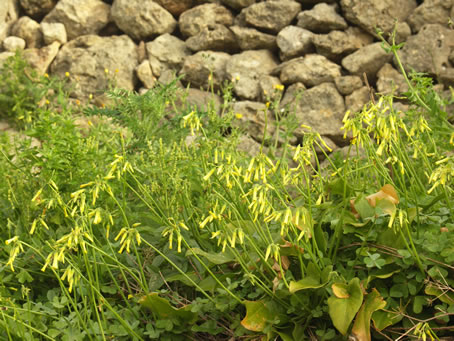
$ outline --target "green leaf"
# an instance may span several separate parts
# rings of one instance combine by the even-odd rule
[[[212,253],[206,252],[198,248],[191,248],[186,252],[186,256],[190,256],[194,254],[205,257],[208,261],[217,265],[228,263],[235,261],[235,256],[229,252],[228,251],[221,253]]]
[[[382,310],[378,310],[372,313],[372,320],[376,329],[380,331],[384,329],[401,321],[403,317],[403,315],[399,313],[389,312],[387,312]]]
[[[352,329],[352,333],[356,338],[357,341],[371,341],[370,328],[370,324],[372,315],[375,311],[383,309],[386,305],[386,303],[375,288],[371,293],[367,294],[365,301],[357,315],[355,322]]]
[[[290,293],[294,293],[300,290],[309,289],[319,288],[325,285],[327,283],[321,283],[321,272],[311,261],[307,268],[306,276],[302,280],[296,281],[291,281],[289,287]]]
[[[150,310],[160,319],[173,319],[181,321],[190,324],[194,323],[197,319],[197,314],[190,311],[191,307],[190,305],[177,309],[172,306],[166,299],[159,297],[157,293],[150,293],[147,295],[143,296],[139,299],[139,303],[144,307]]]
[[[413,309],[414,313],[418,314],[422,312],[423,310],[423,306],[427,305],[428,303],[428,298],[427,298],[424,296],[415,296],[414,298],[413,305]]]
[[[446,292],[434,286],[434,285],[430,283],[426,286],[425,291],[425,293],[429,295],[436,296],[441,301],[450,305],[454,305],[454,294],[450,292]]]
[[[331,296],[328,300],[329,314],[334,325],[341,334],[346,335],[349,327],[353,319],[360,308],[363,300],[363,295],[359,278],[354,278],[345,286],[338,284],[333,284],[333,291],[335,291],[334,287],[337,289],[341,289],[342,293],[342,298]]]
[[[33,277],[29,274],[29,272],[24,269],[22,269],[16,276],[16,277],[20,283],[22,283],[29,282],[29,283],[33,281]]]
[[[363,220],[369,218],[371,218],[375,216],[375,209],[371,206],[366,198],[361,196],[362,197],[357,198],[354,203],[354,207],[355,209]]]
[[[262,332],[265,328],[273,319],[275,315],[270,308],[268,303],[264,301],[249,301],[245,300],[244,304],[246,308],[246,317],[241,321],[241,325],[245,328],[252,331],[258,332]]]

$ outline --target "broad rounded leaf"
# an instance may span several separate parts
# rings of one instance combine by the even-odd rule
[[[243,302],[246,307],[246,317],[241,321],[241,325],[245,328],[252,331],[258,332],[262,332],[269,323],[272,319],[273,321],[274,315],[267,305],[265,301],[247,301],[247,300]]]
[[[343,297],[346,296],[345,298],[340,298],[332,295],[328,300],[329,314],[334,325],[341,334],[346,335],[349,327],[356,314],[360,308],[363,300],[363,295],[359,278],[353,278],[346,287],[345,291],[343,286],[338,284],[334,285],[339,294]]]
[[[386,306],[386,303],[375,288],[372,292],[367,295],[365,301],[357,315],[355,322],[352,329],[352,333],[356,338],[357,341],[371,341],[370,330],[370,325],[372,314],[376,311],[382,309]]]

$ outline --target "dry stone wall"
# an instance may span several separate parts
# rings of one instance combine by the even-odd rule
[[[212,88],[218,92],[226,81],[234,81],[234,109],[242,114],[241,125],[246,126],[253,140],[259,141],[263,135],[264,123],[263,110],[276,88],[284,89],[281,104],[292,107],[300,123],[312,126],[324,136],[332,147],[344,144],[339,128],[346,110],[360,110],[374,91],[385,93],[406,91],[407,87],[391,56],[382,50],[375,28],[390,33],[397,19],[396,41],[406,43],[400,53],[406,68],[430,74],[442,89],[454,84],[454,31],[451,25],[454,18],[454,0],[214,0],[0,0],[0,63],[19,49],[38,71],[63,77],[67,72],[76,83],[73,95],[82,101],[105,87],[113,72],[119,86],[129,90],[144,91],[182,74],[182,86],[190,86],[189,100],[196,105],[212,99],[221,104],[220,98],[206,91]],[[365,78],[373,89],[366,87]],[[297,132],[301,137],[303,132],[300,128]]]

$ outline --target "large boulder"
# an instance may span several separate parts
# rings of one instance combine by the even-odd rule
[[[64,24],[66,29],[68,41],[82,35],[96,34],[110,22],[110,6],[102,1],[100,0],[60,0],[54,8],[44,17],[43,21],[50,23],[55,22]]]
[[[340,2],[344,16],[348,21],[361,27],[372,35],[377,35],[376,28],[383,30],[385,32],[392,32],[396,20],[399,22],[405,21],[407,18],[417,6],[416,0],[402,0],[398,1],[392,0],[341,0]]]
[[[442,72],[449,64],[449,56],[454,47],[454,31],[438,24],[430,24],[422,27],[417,35],[410,36],[400,52],[401,60],[404,66],[409,70],[413,69],[419,72],[424,72],[434,76]]]
[[[261,32],[256,29],[252,28],[237,26],[230,26],[230,29],[233,33],[238,44],[241,50],[250,50],[267,49],[274,50],[276,47],[276,36],[272,35]]]
[[[317,53],[337,62],[347,55],[350,54],[360,48],[356,42],[353,36],[343,31],[332,31],[327,34],[318,34],[313,37],[313,44],[315,45]]]
[[[50,65],[56,57],[58,52],[61,45],[59,42],[54,42],[47,46],[40,48],[36,48],[26,49],[23,54],[24,57],[33,68],[41,75],[45,74],[47,72]]]
[[[186,42],[187,47],[193,51],[198,51],[207,50],[218,51],[233,52],[238,49],[238,45],[234,33],[230,30],[226,26],[218,24],[213,24],[205,27],[197,34],[187,39]]]
[[[251,100],[257,100],[260,95],[260,79],[262,75],[269,75],[276,68],[278,64],[276,59],[270,51],[266,50],[257,50],[253,51],[246,51],[232,56],[226,66],[226,75],[228,80],[233,80],[235,81],[233,89],[236,95],[242,99]]]
[[[293,93],[285,94],[282,102],[289,106],[290,110],[294,111],[296,117],[298,121],[299,125],[303,125],[310,126],[323,136],[327,136],[335,142],[342,141],[343,131],[339,130],[342,126],[342,121],[345,111],[345,106],[343,98],[332,83],[323,83],[296,95]],[[304,135],[304,128],[300,127],[294,132],[299,135]]]
[[[10,29],[10,25],[19,17],[19,6],[17,0],[2,0],[0,3],[0,42],[8,35]]]
[[[378,78],[376,86],[379,93],[384,94],[391,94],[400,95],[408,90],[408,85],[405,80],[404,76],[395,69],[393,68],[391,64],[387,63],[381,68],[377,74],[377,78]]]
[[[298,22],[297,25],[302,28],[318,33],[327,33],[333,30],[343,30],[348,27],[347,23],[336,11],[334,7],[329,5],[325,3],[321,3],[314,6],[312,10],[303,11],[297,15]]]
[[[57,3],[58,0],[20,0],[20,4],[22,8],[28,16],[38,19],[49,13],[54,7]]]
[[[26,45],[26,43],[24,39],[17,37],[13,36],[9,36],[3,40],[3,48],[5,51],[14,52],[18,50],[24,50]]]
[[[43,36],[44,42],[47,46],[55,41],[61,42],[59,43],[63,44],[67,42],[67,37],[66,30],[64,25],[60,23],[47,23],[43,22],[42,24],[41,22],[41,29]]]
[[[149,59],[153,66],[153,69],[158,75],[162,70],[169,69],[177,71],[181,68],[185,58],[191,54],[191,51],[186,46],[185,42],[174,36],[167,33],[158,37],[151,42],[145,44]],[[155,70],[158,63],[160,70]],[[152,63],[155,58],[155,64]]]
[[[293,0],[269,0],[269,1],[257,3],[243,9],[240,15],[248,25],[273,33],[277,33],[285,27],[289,25],[301,10],[301,5]]]
[[[352,75],[348,75],[346,76],[342,76],[335,79],[335,83],[336,87],[340,94],[344,95],[345,96],[350,95],[354,91],[362,87],[363,83],[360,77],[358,76]]]
[[[418,6],[408,18],[408,21],[414,33],[419,32],[422,27],[427,24],[439,24],[444,26],[448,26],[449,21],[451,17],[451,13],[450,11],[454,4],[454,0],[426,0],[419,6]]]
[[[195,4],[195,0],[154,0],[154,1],[165,9],[170,13],[175,16],[178,16],[185,11],[189,9]]]
[[[255,140],[261,142],[264,136],[265,128],[266,126],[266,133],[267,139],[273,136],[276,129],[274,122],[274,114],[267,108],[266,104],[252,101],[240,101],[234,103],[232,109],[237,118],[233,123],[233,125],[241,128],[250,136]]]
[[[112,17],[117,26],[124,32],[134,39],[139,40],[143,40],[166,33],[172,33],[177,26],[177,22],[169,12],[155,2],[153,1],[131,0],[115,0],[112,6]]]
[[[292,84],[298,82],[302,82],[305,86],[310,87],[327,82],[333,82],[336,78],[341,76],[341,67],[338,65],[330,61],[326,57],[315,54],[309,54],[304,57],[297,58],[289,61],[283,64],[281,64],[280,79],[284,84]]]
[[[194,36],[200,32],[205,27],[215,24],[219,24],[227,26],[231,26],[233,22],[233,15],[228,9],[223,6],[216,4],[204,4],[195,7],[182,13],[178,22],[181,33],[186,37]]]
[[[131,39],[127,35],[107,37],[101,37],[93,35],[86,35],[77,38],[64,45],[60,50],[55,60],[51,66],[51,72],[56,75],[62,77],[68,76],[75,81],[72,96],[81,99],[85,99],[91,94],[95,94],[102,91],[107,88],[109,78],[114,74],[116,86],[129,90],[133,90],[137,80],[134,71],[138,64],[138,58],[137,47]]]
[[[221,0],[221,2],[230,7],[236,10],[241,10],[241,9],[249,6],[257,2],[257,0]]]
[[[31,48],[40,47],[43,45],[43,37],[41,29],[40,24],[27,16],[23,16],[12,25],[11,31],[12,35],[19,37],[25,40],[27,48]]]
[[[230,55],[224,52],[204,51],[200,51],[193,55],[186,58],[180,72],[183,76],[184,81],[188,83],[195,88],[202,88],[206,90],[209,90],[212,84],[214,90],[219,90],[226,78],[226,65],[231,57]]]
[[[295,26],[287,26],[278,33],[276,40],[277,46],[279,47],[280,53],[280,59],[283,61],[291,59],[308,53],[313,52],[314,48],[313,43],[314,34],[308,30]]]
[[[362,76],[363,73],[365,73],[369,79],[375,79],[376,74],[381,67],[386,63],[392,61],[392,54],[386,52],[382,47],[380,42],[379,42],[366,46],[349,55],[342,60],[342,66],[346,69],[352,74]]]

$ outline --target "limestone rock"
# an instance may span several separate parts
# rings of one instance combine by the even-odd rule
[[[43,44],[43,38],[40,25],[35,21],[27,16],[23,16],[12,25],[11,31],[12,35],[24,39],[28,48],[41,47]]]
[[[293,101],[286,100],[287,92],[282,102],[288,103],[289,107],[294,109],[299,125],[303,124],[312,127],[323,136],[327,136],[335,142],[342,140],[343,133],[340,129],[342,126],[342,121],[345,111],[345,106],[343,97],[338,92],[333,83],[323,83],[310,89],[304,91],[298,96],[294,96]],[[304,135],[304,129],[300,127],[294,132],[299,135]]]
[[[246,135],[241,135],[239,138],[237,147],[239,151],[241,151],[247,154],[252,157],[256,156],[260,151],[261,147],[261,143],[258,142],[252,138]]]
[[[47,72],[50,65],[56,57],[58,52],[61,45],[59,42],[54,42],[47,46],[40,48],[41,49],[36,48],[26,49],[24,52],[24,57],[34,69],[36,69],[38,73],[42,75]]]
[[[154,57],[158,60],[161,65],[161,68],[166,69],[179,70],[183,63],[185,58],[191,54],[191,51],[186,46],[185,42],[174,36],[167,33],[158,37],[151,42],[145,44],[146,48],[149,58]]]
[[[398,44],[405,42],[412,32],[410,26],[405,22],[398,22],[396,28],[395,38],[395,43]],[[391,35],[389,35],[388,40],[388,42],[392,43],[392,39]]]
[[[138,40],[142,40],[166,33],[172,33],[177,26],[177,22],[169,12],[155,2],[153,1],[131,0],[115,0],[112,6],[112,17],[117,26],[124,32],[134,39]]]
[[[362,87],[363,83],[360,77],[358,76],[352,75],[348,75],[346,76],[342,76],[335,79],[335,83],[336,87],[340,94],[344,95],[345,96],[349,95],[354,91]]]
[[[228,80],[236,80],[233,89],[236,95],[242,99],[253,100],[257,100],[260,95],[260,91],[259,80],[261,75],[269,75],[277,65],[277,61],[270,51],[266,50],[257,50],[255,51],[246,51],[232,56],[226,66],[226,75]]]
[[[148,60],[144,60],[135,70],[138,78],[142,83],[145,87],[146,89],[150,89],[154,86],[156,82],[156,78],[153,74],[152,69]]]
[[[249,25],[266,31],[276,33],[283,29],[286,26],[288,26],[301,10],[301,5],[295,1],[289,0],[272,0],[264,2],[260,2],[243,9],[241,13],[244,17],[245,22]]]
[[[253,4],[256,3],[257,0],[221,0],[221,2],[230,7],[236,10],[240,10]]]
[[[386,63],[392,61],[392,55],[385,52],[382,47],[380,42],[379,42],[366,46],[349,55],[342,60],[342,66],[346,69],[353,74],[362,76],[363,73],[365,73],[369,79],[375,79],[375,76],[379,69]]]
[[[447,87],[453,87],[454,85],[454,68],[450,67],[452,68],[447,68],[441,71],[439,75],[439,79],[440,83],[441,83]]]
[[[376,27],[379,28],[385,32],[392,32],[392,31],[396,18],[398,22],[404,22],[407,18],[417,6],[416,0],[402,0],[398,1],[392,0],[382,0],[378,1],[374,0],[341,0],[340,2],[344,16],[348,21],[361,27],[372,35],[377,36],[376,31]]]
[[[226,65],[231,56],[228,54],[223,52],[205,51],[200,51],[193,55],[186,58],[184,61],[180,74],[184,75],[184,81],[191,84],[192,87],[197,88],[201,87],[206,90],[210,89],[210,82],[212,82],[214,90],[219,90],[226,77]],[[211,78],[209,81],[210,73],[212,73]]]
[[[307,53],[313,52],[313,40],[314,34],[308,30],[295,26],[287,26],[278,33],[276,40],[277,46],[279,47],[280,53],[280,60],[285,61],[303,55]]]
[[[200,32],[206,26],[215,24],[219,24],[227,26],[231,26],[233,22],[233,15],[228,9],[223,6],[216,4],[204,4],[195,7],[182,13],[178,22],[181,33],[186,37],[193,36]]]
[[[28,16],[38,19],[42,17],[48,13],[53,9],[56,4],[58,0],[20,0],[20,4],[22,8]]]
[[[194,0],[154,0],[154,1],[168,11],[168,12],[177,17],[182,13],[187,10],[194,6],[195,2]]]
[[[59,42],[63,44],[67,42],[67,36],[65,26],[61,23],[50,23],[42,22],[41,24],[41,28],[45,44],[48,45],[54,42],[55,41]]]
[[[394,94],[398,95],[408,91],[408,86],[405,80],[403,75],[393,68],[391,64],[387,63],[380,69],[377,75],[378,78],[377,83],[377,91],[382,94]]]
[[[432,75],[436,75],[442,72],[449,64],[449,56],[454,47],[454,31],[442,26],[438,24],[429,24],[422,27],[417,35],[410,36],[400,52],[401,60],[404,66],[409,70],[413,69],[419,72],[424,72]]]
[[[218,114],[220,114],[222,107],[223,101],[220,96],[209,91],[203,91],[198,89],[190,88],[186,90],[187,92],[186,102],[184,104],[186,109],[193,110],[195,106],[199,111],[205,111],[214,110]]]
[[[166,69],[161,74],[158,79],[158,83],[162,84],[167,85],[175,81],[175,80],[177,76],[175,71],[174,70]],[[182,87],[182,85],[180,81],[179,80],[176,82],[176,86],[178,87]]]
[[[13,36],[9,36],[3,40],[3,47],[5,51],[14,52],[17,50],[23,50],[25,49],[26,43],[24,39],[17,37]]]
[[[288,62],[282,68],[280,75],[281,81],[285,84],[290,84],[298,82],[302,82],[304,85],[309,87],[321,84],[327,82],[333,82],[334,79],[341,76],[340,66],[328,60],[327,58],[320,55],[310,54],[303,57],[294,59]]]
[[[373,43],[374,39],[374,37],[362,29],[358,27],[350,26],[345,31],[345,32],[350,38],[353,43],[354,46],[358,49],[365,46]]]
[[[348,27],[347,23],[336,11],[334,7],[329,5],[325,3],[321,3],[314,6],[312,10],[303,11],[297,15],[298,22],[297,25],[302,28],[309,30],[313,32],[322,33],[327,33],[333,30],[343,30]]]
[[[294,113],[296,109],[298,102],[297,100],[306,89],[305,85],[300,82],[298,82],[288,86],[280,103],[280,111],[286,113]]]
[[[259,79],[259,87],[260,93],[259,100],[264,103],[277,100],[282,94],[283,90],[279,90],[281,87],[284,88],[283,84],[281,83],[280,79],[274,76],[266,75],[261,75]]]
[[[327,34],[318,34],[313,37],[313,44],[315,45],[317,53],[324,56],[329,59],[338,62],[344,57],[349,54],[355,51],[359,48],[355,42],[353,37],[345,32],[341,31],[332,31]]]
[[[238,47],[235,36],[228,28],[223,25],[213,24],[205,27],[197,34],[191,37],[186,40],[186,46],[193,51],[199,51],[206,50],[219,51],[232,52],[239,49]]]
[[[44,17],[43,21],[49,23],[55,22],[64,24],[67,34],[68,41],[82,35],[96,34],[104,27],[107,25],[110,20],[110,6],[100,0],[60,0],[54,8]]]
[[[450,10],[454,4],[454,0],[425,0],[421,5],[416,8],[408,18],[408,22],[415,33],[419,32],[422,27],[427,24],[439,24],[447,27],[450,17]]]
[[[276,37],[272,35],[261,32],[253,28],[242,27],[238,26],[231,26],[230,29],[234,34],[240,49],[245,50],[250,50],[267,49],[274,50],[276,47]]]
[[[364,86],[354,91],[349,95],[345,97],[345,103],[347,110],[349,110],[353,113],[359,112],[363,109],[364,105],[368,103],[370,100],[370,92],[368,87]]]
[[[2,0],[0,3],[0,25],[5,23],[12,22],[18,19],[19,17],[19,10],[18,1],[16,0]]]
[[[272,123],[274,120],[274,116],[271,111],[268,110],[266,105],[263,103],[251,101],[240,101],[233,104],[233,111],[238,117],[233,123],[233,125],[244,129],[247,134],[257,141],[262,141],[264,134],[265,126],[267,127],[266,133],[269,139],[273,135],[276,129],[274,124]],[[265,125],[265,113],[267,116],[268,124]]]
[[[106,74],[105,70],[119,70],[115,75],[116,86],[128,90],[133,90],[136,82],[136,79],[134,71],[138,63],[137,47],[131,39],[127,35],[107,37],[101,37],[93,35],[86,35],[77,38],[62,46],[55,60],[51,66],[51,72],[57,76],[64,77],[66,72],[68,72],[72,80],[76,81],[72,96],[83,99],[107,88],[109,74]]]

